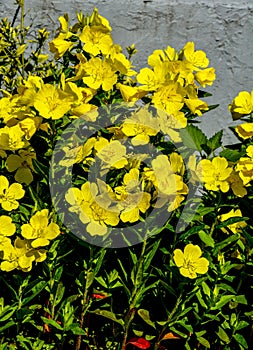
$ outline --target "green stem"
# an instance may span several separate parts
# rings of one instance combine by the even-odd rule
[[[178,309],[179,306],[182,299],[183,292],[182,291],[177,299],[176,303],[173,309],[169,315],[165,325],[159,335],[157,343],[156,342],[154,350],[157,350],[159,348],[160,342],[162,339],[169,323],[172,319],[172,318]]]
[[[26,0],[19,0],[19,2],[21,9],[21,20],[20,24],[21,30],[21,45],[23,45],[25,41],[25,23],[24,25],[25,12],[24,1]],[[22,76],[24,79],[25,75],[25,68],[24,51],[21,55],[22,69]]]
[[[136,312],[136,307],[138,300],[140,288],[142,288],[143,276],[143,266],[145,258],[145,254],[147,243],[147,235],[146,235],[143,241],[142,249],[136,274],[134,281],[134,287],[131,296],[129,309],[125,319],[125,331],[123,340],[122,345],[122,350],[126,349],[129,330],[131,324]]]

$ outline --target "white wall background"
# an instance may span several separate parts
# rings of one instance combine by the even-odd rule
[[[98,1],[94,0],[87,1],[83,0],[26,0],[26,9],[30,11],[27,16],[27,24],[32,19],[35,27],[43,26],[50,30],[55,30],[58,26],[57,18],[68,11],[71,19],[75,19],[75,13],[82,11],[90,14],[96,5],[100,13],[110,21],[113,29],[113,36],[116,42],[122,45],[123,47],[135,43],[139,51],[134,62],[137,67],[143,67],[146,63],[147,57],[153,50],[166,47],[168,45],[172,46],[179,50],[184,46],[187,41],[194,41],[196,49],[201,49],[206,52],[212,66],[216,67],[217,79],[213,86],[207,89],[214,96],[205,100],[210,104],[221,104],[218,108],[204,115],[201,124],[204,131],[210,136],[219,129],[224,129],[224,139],[226,143],[233,142],[234,138],[227,126],[236,124],[232,121],[227,106],[235,95],[240,91],[253,89],[253,0],[102,0]],[[0,0],[1,17],[7,17],[12,18],[16,10],[15,0]]]

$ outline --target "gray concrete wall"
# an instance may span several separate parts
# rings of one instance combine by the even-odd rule
[[[81,10],[85,13],[91,13],[94,6],[98,7],[100,13],[110,20],[113,30],[113,36],[116,42],[124,46],[135,43],[139,51],[135,58],[135,64],[139,67],[143,67],[146,63],[147,57],[154,50],[169,45],[179,49],[183,47],[187,41],[194,41],[197,49],[201,49],[206,52],[212,66],[216,67],[217,79],[213,86],[207,89],[214,96],[206,100],[210,104],[221,104],[218,108],[202,117],[202,128],[209,135],[224,128],[224,141],[228,143],[234,140],[232,133],[228,129],[228,125],[234,124],[226,107],[240,90],[253,90],[253,0],[141,0],[103,0],[99,1],[93,0],[88,1],[82,0],[26,0],[26,10],[31,9],[26,19],[32,18],[35,27],[44,26],[51,30],[56,29],[58,25],[57,18],[66,12],[70,14],[71,19],[75,19],[75,13]],[[13,17],[16,8],[14,0],[0,0],[1,16]]]

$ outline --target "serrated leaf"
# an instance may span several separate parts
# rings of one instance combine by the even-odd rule
[[[225,149],[224,150],[220,152],[219,156],[222,157],[226,158],[228,161],[235,162],[245,153],[240,152],[236,150],[232,150],[227,148]]]
[[[207,138],[205,134],[197,127],[191,124],[190,124],[185,128],[180,130],[180,135],[183,143],[185,147],[196,150],[201,151],[202,151],[202,146],[203,144],[207,144]]]
[[[212,151],[216,150],[216,149],[221,147],[222,146],[222,142],[223,130],[220,130],[207,141],[207,145],[211,150]]]

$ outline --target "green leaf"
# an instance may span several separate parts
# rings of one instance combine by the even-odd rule
[[[220,339],[227,344],[231,343],[230,342],[230,338],[229,337],[222,327],[219,326],[219,328],[218,332],[216,332]]]
[[[220,130],[207,141],[207,145],[210,149],[212,151],[216,150],[216,149],[221,147],[222,146],[222,142],[223,130]]]
[[[242,335],[238,333],[237,333],[233,335],[233,338],[241,345],[246,349],[248,349],[248,344],[246,340],[243,335]]]
[[[239,151],[226,148],[224,150],[220,152],[219,156],[222,157],[226,158],[228,161],[235,162],[245,153],[243,152],[239,152]]]
[[[210,349],[211,346],[210,345],[209,341],[206,339],[200,336],[201,337],[197,337],[197,339],[201,345],[205,346],[206,348]]]
[[[49,319],[45,317],[41,316],[42,321],[46,324],[51,326],[59,330],[63,330],[62,326],[55,321],[56,320]]]
[[[75,335],[86,335],[87,333],[80,327],[78,323],[73,323],[67,327],[66,330],[66,331],[70,331]]]
[[[221,309],[221,308],[232,300],[233,300],[234,296],[235,295],[223,295],[225,296],[221,296],[219,300],[216,304],[216,305],[210,308],[210,310],[212,310]]]
[[[46,287],[47,283],[46,281],[41,281],[39,282],[29,290],[26,294],[30,294],[29,296],[23,299],[22,304],[23,306],[27,304],[27,303],[33,299],[39,294],[40,294],[42,290]]]
[[[149,313],[149,311],[144,309],[139,309],[138,312],[138,314],[147,324],[156,329],[156,326],[154,322],[152,321],[151,321]]]
[[[200,230],[198,234],[200,239],[206,244],[206,246],[214,247],[215,243],[213,238],[202,230]]]
[[[105,310],[101,310],[97,309],[93,311],[90,311],[90,313],[92,313],[102,316],[111,320],[120,324],[124,327],[125,324],[124,323],[123,319],[117,318],[115,314],[113,312]]]
[[[9,322],[5,324],[1,327],[0,328],[0,333],[6,329],[7,329],[17,324],[13,321],[9,321]]]
[[[202,145],[205,144],[203,145],[207,144],[207,138],[205,134],[197,127],[191,124],[188,124],[186,128],[180,130],[180,135],[182,139],[182,141],[185,147],[192,149],[197,150],[201,152],[202,150]]]
[[[214,252],[214,256],[218,254],[219,250],[221,250],[230,244],[235,242],[239,240],[240,238],[240,234],[234,234],[232,235],[223,241],[216,244],[215,247]]]

